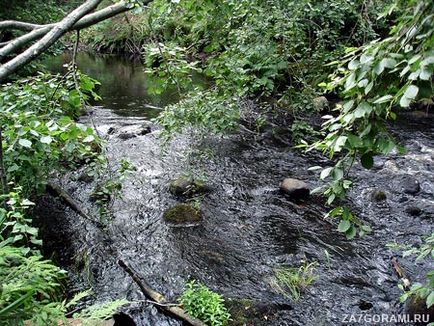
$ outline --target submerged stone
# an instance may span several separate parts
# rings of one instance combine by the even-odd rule
[[[165,221],[174,224],[181,224],[196,223],[200,221],[201,219],[200,211],[188,204],[179,204],[175,206],[168,209],[164,212],[163,217]]]
[[[208,189],[202,182],[198,181],[191,177],[182,176],[170,182],[169,190],[173,195],[177,196],[181,196],[190,197],[198,194],[202,194],[208,191]]]
[[[383,191],[379,190],[375,190],[372,194],[372,199],[379,202],[379,201],[383,201],[387,199],[386,193]]]
[[[280,190],[284,193],[288,195],[290,197],[294,199],[304,199],[308,197],[309,197],[310,193],[309,187],[308,186],[304,181],[296,179],[291,178],[287,178],[285,179],[284,179],[280,186]]]
[[[413,195],[419,192],[421,188],[420,189],[420,184],[418,180],[414,177],[410,175],[407,175],[403,177],[401,181],[403,191],[408,194],[413,194]]]
[[[417,216],[421,215],[422,211],[419,207],[412,205],[405,207],[405,212],[410,215],[413,216]]]

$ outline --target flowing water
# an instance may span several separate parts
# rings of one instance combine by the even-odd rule
[[[191,132],[178,136],[162,151],[158,126],[152,125],[150,133],[142,134],[143,124],[157,112],[148,105],[161,107],[176,100],[176,96],[149,97],[146,92],[148,80],[138,65],[112,57],[103,58],[84,55],[78,60],[81,70],[102,81],[101,93],[105,100],[81,120],[95,126],[107,142],[107,152],[111,166],[115,168],[121,159],[128,159],[137,170],[124,181],[121,195],[115,198],[110,209],[113,215],[111,223],[103,230],[78,215],[59,200],[47,194],[41,199],[37,211],[47,253],[69,272],[71,292],[93,287],[96,302],[125,297],[133,301],[144,299],[134,282],[117,264],[119,257],[136,269],[151,286],[172,301],[176,301],[188,280],[195,279],[221,294],[235,306],[244,303],[245,320],[234,317],[240,325],[364,325],[369,322],[345,323],[344,319],[350,315],[398,314],[404,312],[399,300],[398,279],[389,261],[399,253],[386,248],[386,244],[394,240],[404,243],[418,244],[420,237],[433,231],[434,205],[434,135],[433,115],[409,115],[393,131],[408,150],[406,154],[377,158],[372,170],[365,170],[356,164],[352,175],[356,183],[349,200],[355,212],[373,227],[373,232],[363,238],[350,241],[336,231],[336,223],[324,220],[323,216],[327,209],[320,198],[312,197],[303,203],[293,203],[278,191],[280,182],[288,176],[304,180],[313,188],[319,185],[317,172],[308,171],[308,167],[328,163],[318,156],[307,155],[274,138],[270,132],[254,135],[244,132],[198,141]],[[162,220],[163,211],[179,202],[168,190],[170,181],[185,173],[202,174],[211,190],[201,201],[202,223],[197,227],[173,228]],[[300,300],[295,302],[278,291],[273,270],[280,266],[298,266],[303,262],[315,262],[315,283],[302,291]],[[89,199],[96,182],[82,177],[82,168],[58,177],[57,181],[94,217],[98,217],[98,206]],[[182,323],[158,311],[152,304],[137,303],[125,310],[140,325],[178,325]],[[432,260],[416,264],[412,258],[400,258],[401,267],[412,282],[423,279],[424,272],[433,267]],[[371,195],[376,191],[383,191],[387,199],[377,202]],[[199,145],[206,156],[186,155]],[[420,183],[420,191],[410,191],[415,179]]]

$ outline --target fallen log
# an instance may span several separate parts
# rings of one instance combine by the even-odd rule
[[[166,304],[166,300],[164,296],[151,288],[141,276],[124,262],[122,259],[118,259],[118,264],[128,273],[133,280],[139,287],[142,293],[148,298],[152,299],[157,307],[164,310],[170,314],[193,326],[206,326],[206,324],[199,320],[187,314],[182,308],[178,306],[174,306],[170,304]]]
[[[53,183],[49,182],[47,184],[47,189],[51,191],[57,195],[59,197],[72,209],[78,214],[85,219],[90,221],[95,224],[96,224],[97,227],[103,227],[104,225],[99,221],[95,219],[88,215],[70,195],[63,189],[59,186]]]

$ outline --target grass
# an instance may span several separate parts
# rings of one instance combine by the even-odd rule
[[[298,301],[302,290],[309,286],[315,281],[316,277],[314,274],[314,269],[317,262],[312,262],[310,263],[305,263],[299,267],[279,267],[274,269],[274,274],[277,281],[275,285],[277,291],[284,295],[286,297],[290,298],[295,301]]]

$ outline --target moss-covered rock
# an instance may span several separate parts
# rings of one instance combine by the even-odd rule
[[[195,223],[200,222],[201,218],[200,211],[188,204],[179,204],[175,206],[168,209],[164,212],[163,217],[165,221],[174,224],[184,224]]]
[[[186,176],[182,176],[170,182],[169,191],[174,195],[180,197],[191,197],[195,195],[202,194],[208,191],[208,189],[203,182],[197,180],[191,177]]]
[[[372,198],[373,200],[378,202],[383,201],[387,199],[387,196],[385,192],[381,190],[375,190],[372,194]]]
[[[225,300],[225,304],[229,311],[231,315],[231,320],[228,325],[231,326],[261,325],[264,325],[264,321],[272,321],[275,317],[276,313],[280,310],[285,310],[289,307],[279,307],[278,305],[255,302],[249,299],[243,298],[239,299],[229,299]]]

